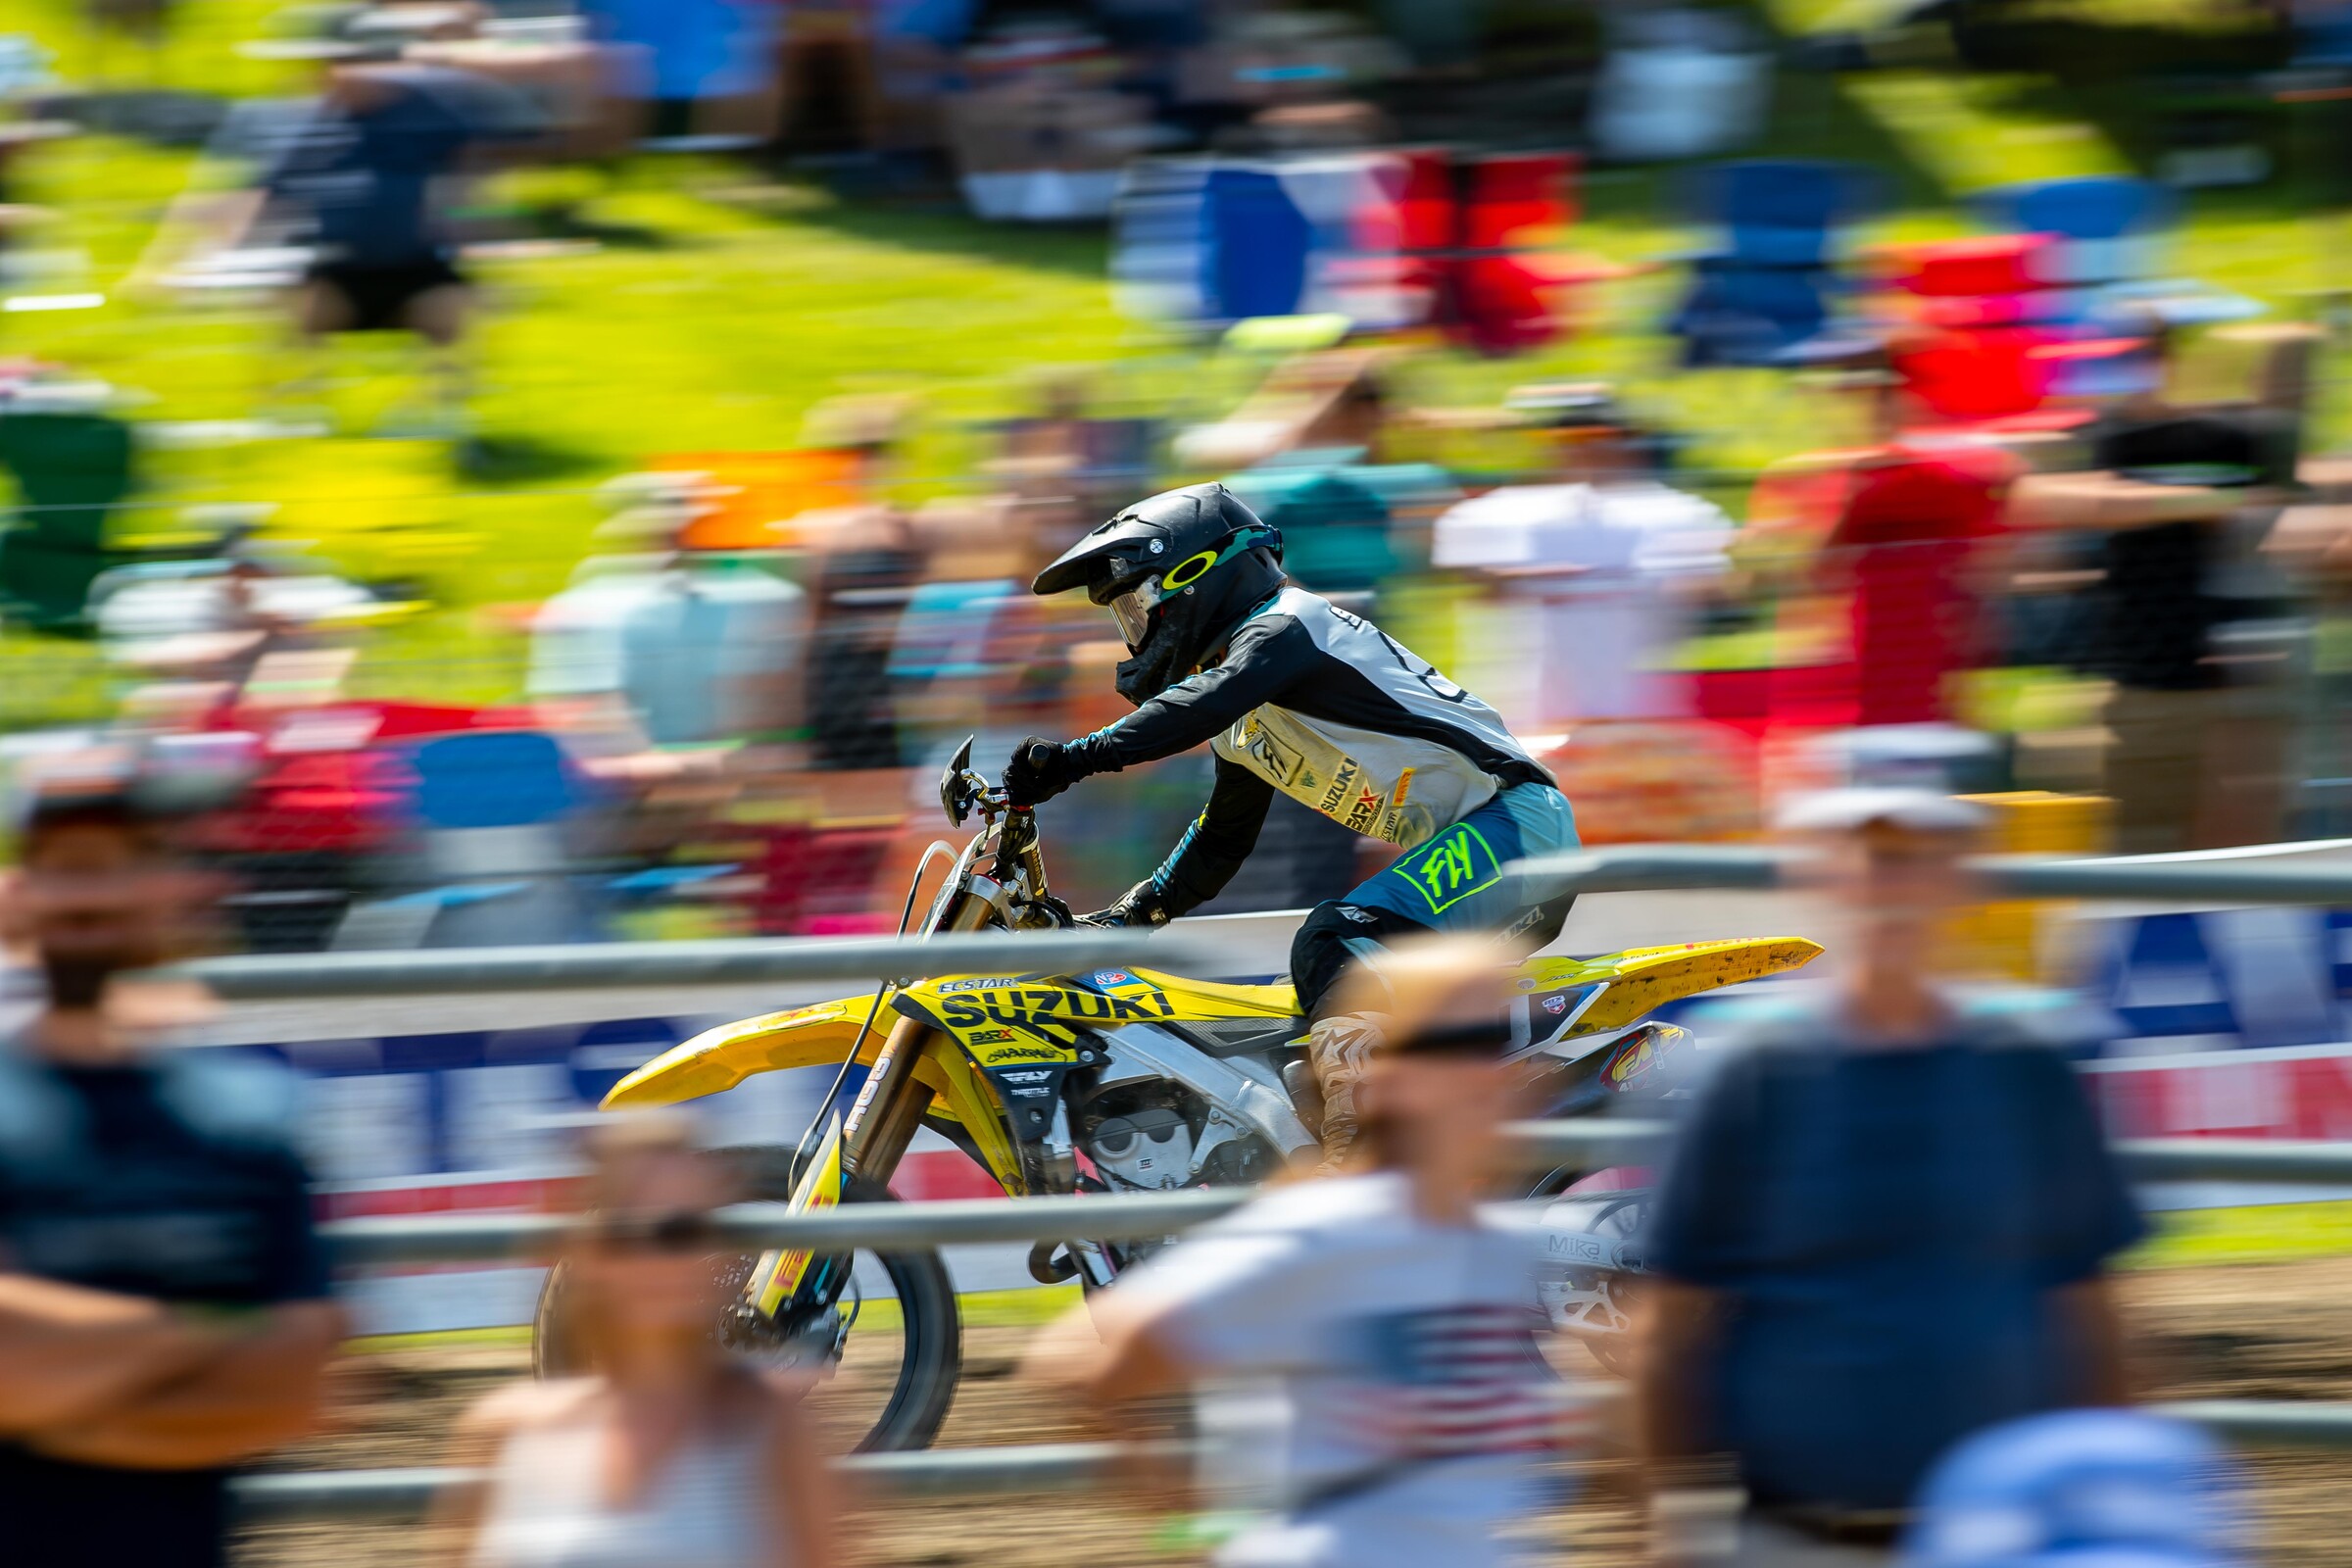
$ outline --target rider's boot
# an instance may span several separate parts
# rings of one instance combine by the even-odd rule
[[[1389,1021],[1385,1014],[1365,1012],[1334,1015],[1316,1020],[1310,1029],[1306,1054],[1322,1096],[1321,1139],[1324,1151],[1319,1173],[1334,1173],[1344,1166],[1358,1133],[1357,1090]]]

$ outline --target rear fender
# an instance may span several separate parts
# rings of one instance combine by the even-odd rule
[[[1522,990],[1558,995],[1597,984],[1600,989],[1576,1008],[1560,1038],[1593,1035],[1629,1027],[1671,1001],[1802,967],[1823,952],[1819,945],[1801,937],[1737,939],[1633,950],[1592,957],[1537,959],[1521,967]]]
[[[708,1030],[665,1052],[621,1079],[601,1102],[605,1109],[671,1104],[719,1093],[763,1072],[812,1065],[838,1065],[849,1054],[873,1001],[866,995],[753,1017]],[[877,1027],[858,1048],[858,1060],[870,1066],[880,1050],[887,1031]]]

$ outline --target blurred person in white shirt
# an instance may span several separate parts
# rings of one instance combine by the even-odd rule
[[[1661,482],[1644,433],[1634,427],[1604,389],[1588,385],[1523,388],[1511,404],[1546,428],[1557,452],[1555,476],[1547,482],[1500,487],[1453,506],[1435,523],[1432,565],[1479,572],[1492,583],[1494,602],[1481,609],[1478,669],[1491,660],[1503,674],[1463,676],[1482,692],[1492,687],[1515,727],[1544,731],[1595,720],[1671,720],[1689,715],[1688,686],[1668,669],[1673,650],[1693,626],[1696,604],[1725,576],[1734,524],[1715,504]]]
[[[1106,1415],[1206,1379],[1225,1390],[1202,1410],[1207,1428],[1235,1445],[1209,1463],[1254,1482],[1262,1516],[1219,1551],[1220,1564],[1302,1568],[1480,1568],[1516,1559],[1506,1533],[1542,1502],[1537,1462],[1578,1428],[1575,1395],[1544,1359],[1531,1242],[1478,1210],[1495,1170],[1495,1132],[1515,1104],[1499,950],[1489,942],[1449,938],[1396,949],[1342,980],[1350,1009],[1389,1013],[1360,1091],[1361,1130],[1344,1173],[1282,1186],[1130,1272],[1043,1341],[1031,1363],[1044,1378],[1071,1387]]]

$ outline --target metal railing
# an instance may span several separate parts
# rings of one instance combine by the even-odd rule
[[[1073,1443],[849,1455],[833,1462],[864,1499],[906,1499],[1081,1490],[1112,1482],[1123,1467],[1155,1458],[1180,1459],[1186,1451],[1177,1446]],[[338,1472],[263,1473],[238,1477],[231,1485],[239,1517],[252,1524],[309,1519],[412,1518],[426,1512],[436,1494],[483,1480],[483,1471],[455,1467],[419,1467]]]
[[[1189,1451],[1178,1445],[1057,1444],[853,1455],[835,1462],[866,1500],[896,1500],[1086,1490],[1105,1485],[1139,1462],[1183,1460]],[[485,1472],[461,1468],[424,1467],[345,1472],[271,1473],[239,1477],[231,1485],[238,1516],[250,1524],[320,1519],[414,1518],[425,1512],[436,1495],[452,1488],[479,1484]],[[2156,1404],[2150,1409],[2205,1426],[2227,1441],[2243,1447],[2352,1450],[2352,1403],[2207,1400]]]
[[[1972,858],[1970,867],[1987,893],[2002,898],[2142,902],[2194,902],[2352,906],[2352,856],[2333,864],[2281,863],[2248,855],[2234,858],[2171,858],[1989,856]],[[1799,884],[1807,858],[1802,851],[1755,847],[1668,844],[1604,848],[1513,861],[1505,871],[1540,895],[1699,890],[1764,890]],[[2312,846],[2282,845],[2264,848],[2310,855]]]
[[[1181,926],[1161,933],[1094,930],[939,935],[924,941],[865,938],[761,939],[219,957],[196,960],[173,971],[202,981],[226,1001],[270,1001],[921,977],[996,971],[1041,973],[1145,961],[1157,965],[1218,962],[1222,955]],[[1971,862],[1989,893],[2002,898],[2352,906],[2352,854],[2342,863],[2312,865],[2247,858],[2188,859],[1984,857]],[[1506,870],[1533,895],[1778,888],[1799,882],[1802,853],[1756,847],[1658,845],[1606,848],[1513,862]],[[2309,854],[2305,846],[2278,846],[2280,852]]]
[[[732,985],[752,983],[926,977],[974,973],[1077,971],[1137,961],[1148,955],[1155,964],[1202,961],[1201,953],[1180,937],[1152,941],[1148,930],[1087,929],[1060,931],[940,934],[927,939],[796,938],[608,943],[425,951],[376,951],[205,958],[169,971],[201,981],[224,1001],[269,1001],[573,989]]]
[[[724,1240],[747,1250],[795,1246],[826,1250],[889,1250],[957,1245],[1146,1240],[1168,1236],[1227,1213],[1250,1199],[1250,1189],[1234,1188],[1152,1194],[957,1200],[906,1204],[855,1204],[798,1214],[782,1203],[742,1204],[722,1211],[718,1223]],[[346,1267],[472,1262],[548,1256],[562,1244],[567,1222],[561,1214],[475,1215],[354,1219],[322,1227],[332,1257]],[[2352,1144],[2182,1138],[2122,1141],[2114,1147],[2130,1174],[2144,1182],[2200,1180],[2352,1187]],[[1591,1167],[1642,1157],[1668,1130],[1663,1122],[1599,1120],[1525,1123],[1507,1129],[1506,1150],[1521,1168],[1558,1164]]]

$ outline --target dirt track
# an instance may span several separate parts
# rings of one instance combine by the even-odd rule
[[[2327,1261],[2166,1272],[2132,1277],[2127,1288],[2142,1384],[2152,1396],[2352,1400],[2352,1258]],[[892,1568],[1066,1568],[1073,1563],[1190,1563],[1198,1554],[1173,1540],[1162,1517],[1135,1504],[1096,1495],[997,1498],[974,1504],[929,1502],[862,1512],[856,1521],[859,1560]],[[289,1460],[304,1469],[438,1463],[442,1436],[465,1403],[525,1367],[518,1346],[390,1353],[362,1358],[351,1372],[343,1428]],[[2266,1456],[2256,1459],[2266,1562],[2281,1568],[2333,1568],[2345,1560],[2352,1530],[2352,1455]],[[966,1338],[966,1378],[941,1443],[961,1446],[1039,1442],[1072,1435],[1066,1421],[1010,1375],[1026,1331],[984,1328]],[[430,1533],[413,1525],[279,1526],[254,1533],[241,1559],[252,1568],[385,1568],[435,1560]],[[1600,1460],[1585,1467],[1580,1500],[1545,1523],[1544,1534],[1580,1566],[1634,1562],[1640,1542],[1620,1461]]]

